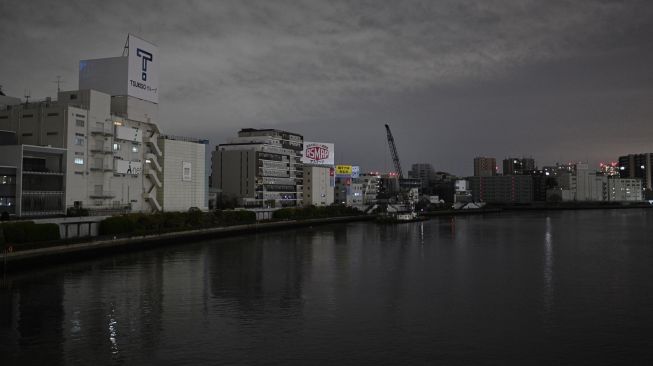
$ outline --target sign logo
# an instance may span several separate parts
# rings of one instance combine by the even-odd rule
[[[313,145],[315,146],[308,147],[306,150],[306,157],[312,160],[319,161],[327,159],[329,156],[329,150],[326,146],[322,145]]]
[[[301,162],[305,164],[320,165],[334,165],[334,144],[330,143],[312,142],[308,142],[304,141],[303,146],[303,152]]]
[[[137,57],[140,57],[142,60],[142,70],[141,77],[142,81],[147,81],[147,63],[153,61],[153,57],[152,53],[146,51],[138,47],[137,52]]]

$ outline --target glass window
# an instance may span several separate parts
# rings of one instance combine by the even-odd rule
[[[82,158],[74,158],[74,164],[81,165],[85,164],[84,163],[84,159]]]
[[[86,140],[82,137],[75,137],[74,144],[76,145],[83,146],[84,144],[84,140]]]
[[[116,151],[120,150],[120,144],[118,143],[113,143],[113,150]]]
[[[85,121],[80,119],[77,119],[76,122],[76,126],[80,127],[84,127],[85,125]]]
[[[138,146],[132,146],[132,152],[136,153],[140,151],[139,150]]]

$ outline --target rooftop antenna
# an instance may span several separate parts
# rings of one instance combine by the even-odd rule
[[[26,106],[29,102],[29,98],[31,97],[31,91],[29,89],[25,89],[24,94],[24,96],[26,100]]]
[[[61,90],[61,84],[64,84],[65,82],[60,75],[57,75],[56,78],[58,80],[52,82],[57,84],[57,92],[58,94]]]

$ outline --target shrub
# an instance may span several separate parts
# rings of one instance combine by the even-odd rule
[[[59,240],[60,238],[59,226],[56,224],[37,224],[31,221],[21,221],[23,222],[6,223],[0,224],[0,228],[4,235],[5,242],[9,244],[13,244]]]

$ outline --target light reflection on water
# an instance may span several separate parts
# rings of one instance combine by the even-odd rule
[[[653,215],[643,210],[617,210],[487,215],[438,219],[410,224],[378,226],[372,223],[320,226],[292,231],[283,231],[211,241],[129,254],[15,275],[0,289],[0,345],[7,364],[194,364],[454,364],[555,363],[651,364],[653,335],[653,244]]]

